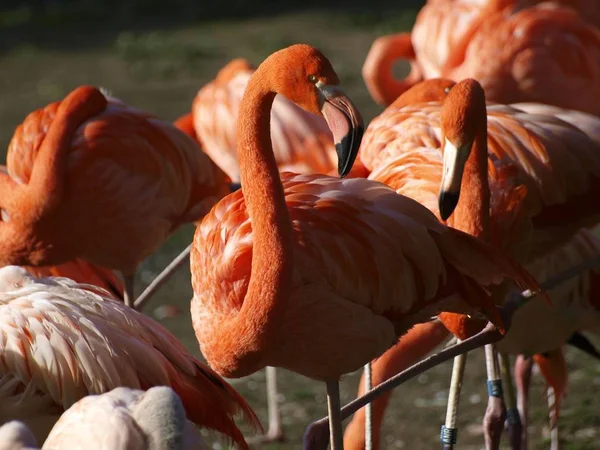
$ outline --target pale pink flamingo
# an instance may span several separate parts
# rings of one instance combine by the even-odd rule
[[[169,449],[192,450],[209,450],[193,423],[186,419],[185,411],[180,399],[173,390],[165,386],[160,386],[144,391],[120,387],[103,394],[83,397],[63,413],[50,432],[40,450],[69,450],[84,447],[91,450],[165,450]],[[0,442],[10,445],[6,450],[16,450],[39,449],[35,438],[31,432],[22,422],[12,421],[0,427]]]
[[[154,386],[168,385],[180,396],[189,419],[200,426],[216,431],[230,439],[240,448],[248,447],[233,419],[240,413],[251,425],[259,426],[259,422],[251,408],[233,388],[210,368],[190,355],[173,335],[153,320],[113,299],[102,290],[89,285],[80,285],[66,278],[35,278],[19,267],[8,266],[0,269],[0,405],[0,423],[18,419],[30,427],[39,442],[43,442],[62,412],[85,396],[104,393],[118,387],[146,390]]]

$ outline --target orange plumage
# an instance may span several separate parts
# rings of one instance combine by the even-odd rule
[[[596,28],[600,23],[600,9],[594,0],[585,2],[559,1],[550,2],[502,0],[483,3],[466,0],[450,1],[429,2],[420,12],[411,34],[381,37],[374,43],[363,68],[363,76],[372,95],[377,102],[388,105],[401,93],[415,83],[423,79],[442,77],[459,81],[468,77],[475,78],[484,87],[488,100],[506,103],[529,101],[542,102],[596,114],[600,113],[600,108],[593,99],[600,95],[596,76],[600,71],[600,30]],[[413,70],[410,77],[404,81],[396,80],[390,74],[393,63],[403,57],[412,61]],[[403,44],[404,54],[399,54],[397,40],[410,41],[413,45]]]
[[[63,100],[31,113],[16,130],[9,146],[7,157],[8,176],[0,174],[1,205],[4,219],[0,225],[0,263],[5,264],[34,265],[59,264],[79,257],[132,276],[141,261],[155,250],[181,224],[199,220],[217,200],[229,191],[226,177],[199,148],[195,142],[172,125],[103,95],[98,89],[80,86]]]

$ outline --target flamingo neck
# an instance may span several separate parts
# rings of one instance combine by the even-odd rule
[[[75,132],[79,126],[89,118],[102,112],[107,107],[107,101],[103,94],[96,88],[89,86],[82,86],[70,93],[62,102],[38,152],[27,187],[36,199],[33,203],[36,207],[32,213],[40,216],[59,204],[63,195],[64,180],[67,164],[67,158]]]
[[[454,227],[479,238],[489,241],[491,237],[490,222],[490,191],[488,177],[487,138],[487,117],[482,123],[475,139],[473,147],[465,165],[462,181],[460,199],[454,213]]]
[[[242,350],[247,364],[260,364],[260,353],[268,345],[277,345],[276,338],[291,290],[293,263],[293,248],[292,225],[272,147],[270,132],[270,112],[276,93],[270,80],[268,65],[263,63],[251,77],[240,105],[237,134],[239,164],[242,189],[252,228],[253,244],[251,275],[244,301],[235,321],[238,333],[243,340]]]
[[[363,77],[372,96],[378,104],[388,105],[392,104],[399,96],[409,89],[422,78],[415,60],[415,54],[409,33],[402,33],[392,37],[380,51],[376,58],[368,60],[363,69]],[[393,67],[396,62],[396,61],[403,59],[410,61],[411,65],[411,73],[402,81],[393,76]]]

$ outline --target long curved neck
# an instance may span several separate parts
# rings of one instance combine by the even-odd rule
[[[249,346],[255,348],[247,351],[258,351],[266,345],[277,345],[274,337],[279,329],[280,320],[275,320],[283,315],[291,292],[291,286],[293,266],[293,245],[292,224],[285,201],[284,192],[273,152],[270,134],[270,113],[272,104],[276,94],[270,83],[269,70],[264,63],[254,74],[248,84],[239,110],[237,135],[239,164],[242,189],[249,217],[252,225],[253,247],[251,275],[248,288],[242,307],[237,316],[238,329]]]
[[[88,86],[82,86],[73,91],[63,100],[38,152],[27,188],[32,195],[31,204],[37,214],[42,214],[55,206],[60,202],[63,191],[64,179],[67,163],[67,158],[73,137],[78,127],[90,117],[101,112],[106,108],[107,102],[105,98],[98,89]]]
[[[453,226],[465,232],[489,241],[491,237],[490,222],[490,192],[488,176],[487,139],[487,115],[481,121],[473,147],[465,165],[462,179],[460,199],[454,212]]]
[[[370,93],[377,103],[385,105],[389,105],[393,102],[402,94],[416,83],[421,80],[422,76],[415,60],[415,55],[410,36],[408,33],[403,33],[389,37],[384,46],[377,50],[377,54],[369,57],[363,68],[363,77]],[[399,59],[405,59],[410,61],[411,65],[411,72],[408,77],[403,80],[396,79],[393,74],[393,66]]]

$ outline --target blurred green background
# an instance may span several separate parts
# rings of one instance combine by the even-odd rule
[[[29,112],[61,98],[79,84],[90,84],[106,87],[125,102],[170,121],[189,111],[195,94],[202,85],[213,78],[219,69],[233,57],[244,57],[257,64],[274,51],[291,44],[301,42],[317,46],[330,58],[346,91],[360,108],[367,122],[382,110],[369,97],[361,77],[361,67],[373,39],[380,35],[410,29],[423,1],[405,0],[336,1],[294,0],[165,1],[151,0],[76,0],[32,1],[2,0],[0,7],[0,148],[6,149],[15,128]],[[439,428],[444,419],[451,364],[447,362],[399,388],[390,405],[383,432],[384,449],[439,449]],[[564,450],[596,450],[600,441],[600,408],[595,392],[600,386],[600,364],[580,352],[569,349],[567,355],[570,372],[569,390],[559,423]],[[286,442],[269,446],[274,449],[299,449],[305,425],[326,413],[324,385],[280,369],[279,380]],[[486,402],[485,374],[482,350],[469,357],[459,419],[459,449],[483,449],[481,422]],[[150,315],[162,304],[173,304],[181,313],[177,316],[161,320],[192,352],[199,355],[189,318],[190,281],[187,267],[166,286],[146,310]],[[193,227],[187,226],[177,232],[161,250],[144,263],[138,281],[138,292],[192,239]],[[549,448],[544,384],[540,376],[534,376],[531,397],[532,409],[530,435],[533,449]],[[230,381],[247,398],[266,424],[266,405],[264,389],[264,370],[249,377]],[[343,403],[354,398],[359,373],[346,376],[342,383]],[[398,74],[406,73],[406,66],[399,65]]]

